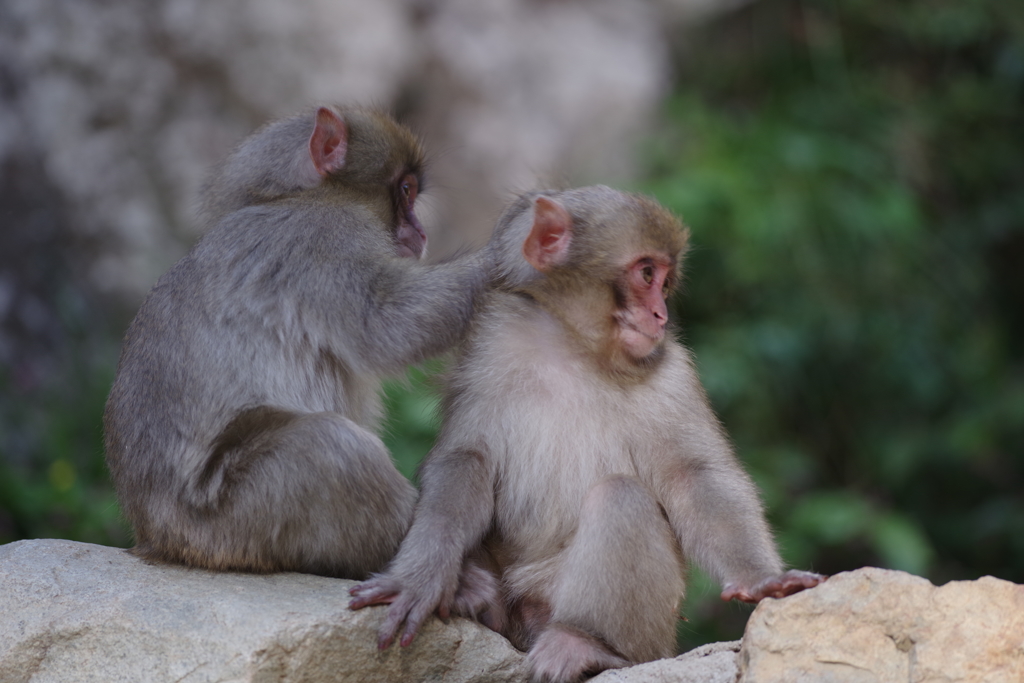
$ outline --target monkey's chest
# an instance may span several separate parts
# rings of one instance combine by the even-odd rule
[[[499,454],[496,500],[499,527],[507,538],[547,539],[548,544],[559,544],[573,532],[585,496],[592,487],[610,475],[640,476],[635,464],[638,431],[646,428],[651,416],[640,418],[639,398],[631,393],[602,386],[571,365],[534,362],[524,369],[522,378],[503,387],[505,409],[493,424],[500,443],[492,443],[493,451]]]

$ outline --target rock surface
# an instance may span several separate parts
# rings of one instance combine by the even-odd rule
[[[119,549],[61,540],[34,540],[0,546],[0,679],[3,683],[146,682],[263,682],[290,683],[416,681],[526,683],[525,657],[500,636],[466,619],[428,620],[411,647],[376,651],[376,633],[385,609],[347,610],[350,582],[300,574],[253,575],[210,572],[146,563]],[[936,587],[924,579],[901,572],[868,568],[838,575],[816,588],[782,600],[766,600],[752,613],[743,641],[705,645],[678,657],[605,672],[591,679],[595,683],[840,683],[1024,682],[1024,586],[988,577]]]
[[[626,669],[608,670],[591,679],[591,683],[735,683],[738,674],[737,655],[742,641],[731,641],[710,644],[698,647],[673,659],[664,659],[637,665]]]
[[[354,582],[297,574],[260,576],[199,571],[176,567],[148,565],[119,549],[66,541],[47,540],[15,542],[0,548],[0,681],[7,683],[132,682],[270,682],[285,683],[401,681],[496,682],[525,680],[524,657],[499,635],[466,620],[430,620],[412,646],[378,653],[375,632],[385,610],[378,608],[349,612],[347,590]]]
[[[349,581],[299,574],[253,575],[213,572],[146,563],[119,549],[61,540],[20,541],[0,547],[0,680],[4,683],[65,683],[90,682],[263,683],[390,682],[443,681],[447,683],[526,683],[525,657],[502,637],[465,619],[428,620],[411,647],[377,652],[376,633],[385,609],[347,610]],[[739,642],[708,645],[680,657],[603,673],[594,681],[624,683],[733,683]]]
[[[867,568],[834,576],[819,587],[782,600],[765,600],[751,615],[744,637],[739,661],[742,683],[825,683],[1024,682],[1024,586],[986,576],[976,581],[952,582],[937,588],[925,579],[896,571]]]

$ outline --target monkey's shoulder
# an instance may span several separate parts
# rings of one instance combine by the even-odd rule
[[[309,268],[319,263],[367,258],[392,251],[390,237],[374,213],[362,207],[333,202],[308,203],[283,200],[242,207],[220,218],[193,247],[191,254],[199,263],[219,269],[234,264],[251,266],[255,260],[301,264]]]

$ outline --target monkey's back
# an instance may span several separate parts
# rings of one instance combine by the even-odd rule
[[[358,324],[359,312],[324,300],[345,283],[348,259],[359,258],[358,244],[346,244],[344,234],[311,234],[313,221],[284,205],[245,208],[225,218],[156,283],[127,331],[116,377],[104,414],[107,461],[126,514],[136,527],[159,522],[146,517],[174,508],[173,500],[189,497],[220,433],[241,411],[264,405],[285,411],[339,413],[374,431],[380,422],[379,378],[334,341],[339,329]],[[165,506],[151,504],[159,499],[169,499]]]

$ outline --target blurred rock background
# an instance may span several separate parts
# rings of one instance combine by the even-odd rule
[[[937,582],[986,574],[1024,582],[1024,29],[1024,7],[995,0],[886,2],[882,0],[227,0],[2,0],[0,15],[0,542],[46,536],[128,545],[102,459],[99,418],[116,362],[119,337],[148,288],[198,237],[191,215],[208,167],[261,122],[319,101],[374,103],[392,110],[422,135],[432,158],[425,216],[434,258],[483,241],[504,202],[517,191],[550,184],[608,183],[648,191],[685,217],[695,233],[686,294],[677,305],[683,335],[696,352],[711,398],[761,487],[788,560],[826,573],[871,564],[914,571]],[[410,383],[389,386],[390,447],[410,475],[434,438],[433,399],[418,370]],[[716,587],[696,574],[681,629],[682,645],[735,637],[749,611],[715,602]]]
[[[622,181],[636,173],[635,146],[669,87],[669,47],[664,22],[679,24],[707,9],[693,0],[651,4],[645,1],[539,2],[516,0],[229,0],[215,4],[193,0],[62,1],[6,0],[0,6],[0,355],[4,386],[2,463],[21,472],[56,466],[49,474],[69,487],[85,464],[102,481],[95,413],[109,384],[120,334],[152,283],[199,237],[192,215],[208,169],[244,136],[267,120],[322,101],[379,105],[391,110],[423,136],[431,157],[430,184],[421,204],[435,257],[483,242],[504,203],[516,192],[550,182]],[[89,515],[80,507],[50,523],[39,519],[36,506],[47,493],[5,493],[20,502],[0,502],[0,540],[80,528]],[[116,510],[107,505],[99,532],[127,540],[117,529]],[[22,484],[23,475],[10,474],[7,481]]]

